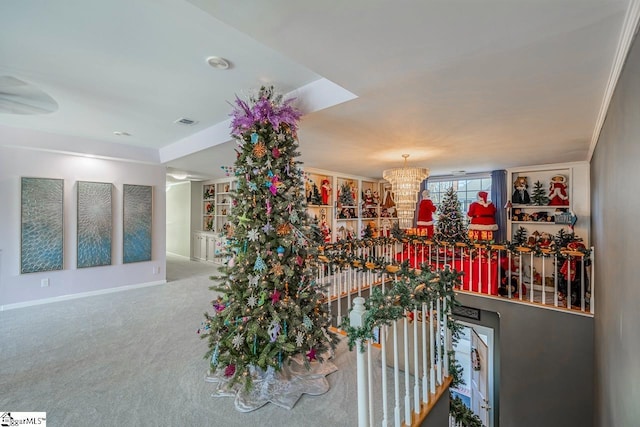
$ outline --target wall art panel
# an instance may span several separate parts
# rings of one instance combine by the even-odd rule
[[[28,273],[50,271],[63,269],[63,207],[64,181],[60,179],[53,179],[21,177],[21,260],[20,273]]]
[[[124,184],[123,189],[123,257],[123,263],[129,263],[147,261],[151,261],[152,233],[152,210],[153,206],[152,193],[153,187],[149,186]]]
[[[81,268],[98,266],[111,265],[112,239],[112,183],[107,183],[78,181],[77,186],[77,267]]]

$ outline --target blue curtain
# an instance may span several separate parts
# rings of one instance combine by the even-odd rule
[[[507,202],[507,191],[506,178],[507,174],[506,170],[495,170],[491,172],[492,183],[491,188],[491,199],[496,207],[497,212],[496,215],[496,222],[498,226],[498,230],[495,234],[495,241],[499,243],[510,240],[506,234],[507,217],[505,208],[504,207]]]

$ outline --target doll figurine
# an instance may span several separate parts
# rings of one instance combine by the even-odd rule
[[[563,175],[557,175],[552,177],[549,188],[549,205],[554,206],[564,206],[569,205],[569,199],[567,194],[567,190],[566,179]]]
[[[416,225],[418,229],[426,229],[426,237],[432,237],[434,232],[433,217],[433,213],[436,213],[436,208],[430,198],[429,191],[425,189],[422,192],[422,200],[419,205],[418,216]]]

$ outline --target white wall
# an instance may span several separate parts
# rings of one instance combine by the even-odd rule
[[[24,303],[50,299],[73,294],[93,293],[117,287],[165,282],[165,238],[165,168],[159,165],[93,158],[4,146],[0,148],[0,250],[2,254],[0,270],[0,310],[20,306]],[[60,271],[20,274],[20,177],[64,178],[64,269]],[[76,217],[77,181],[113,182],[113,213],[112,266],[76,269]],[[152,261],[128,264],[123,264],[122,213],[122,192],[123,184],[153,185]],[[10,134],[11,138],[37,139],[44,142],[49,135],[32,131],[12,129]],[[8,144],[7,136],[0,128],[0,140]],[[41,279],[49,278],[49,287],[41,287]],[[94,141],[87,141],[88,146]]]
[[[182,183],[174,184],[167,188],[166,193],[166,230],[167,252],[186,257],[190,257],[191,215],[191,189],[192,183],[187,181]],[[194,185],[198,187],[199,183]]]

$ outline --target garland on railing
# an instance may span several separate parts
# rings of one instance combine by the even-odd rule
[[[427,305],[441,298],[443,304],[443,308],[448,320],[448,327],[453,321],[449,315],[453,306],[458,304],[455,298],[454,286],[460,284],[461,273],[450,269],[447,265],[444,270],[434,271],[427,265],[423,265],[421,270],[410,269],[408,262],[404,262],[395,274],[397,278],[384,291],[379,287],[374,287],[371,291],[370,297],[365,303],[366,313],[363,326],[359,328],[350,327],[349,318],[344,318],[341,328],[347,333],[349,349],[352,350],[358,340],[361,342],[360,351],[364,351],[364,341],[374,340],[374,329],[384,326],[389,326],[394,321],[405,317],[406,313],[415,310],[422,310],[422,303]]]
[[[472,241],[468,239],[452,242],[445,240],[440,240],[436,237],[412,235],[401,233],[396,236],[358,239],[354,240],[340,240],[335,243],[322,246],[325,252],[330,252],[342,255],[343,264],[347,264],[352,261],[353,255],[348,255],[353,253],[355,249],[371,247],[379,245],[390,245],[400,243],[409,243],[417,245],[430,245],[442,247],[454,247],[466,249],[471,251],[481,249],[486,251],[491,250],[503,250],[516,254],[533,252],[535,256],[551,257],[555,255],[561,258],[565,258],[569,255],[587,258],[591,255],[591,249],[579,245],[573,249],[566,246],[574,242],[581,242],[581,238],[561,230],[550,245],[542,245],[538,242],[531,245],[523,245],[516,242],[505,241],[501,243],[478,241]]]

